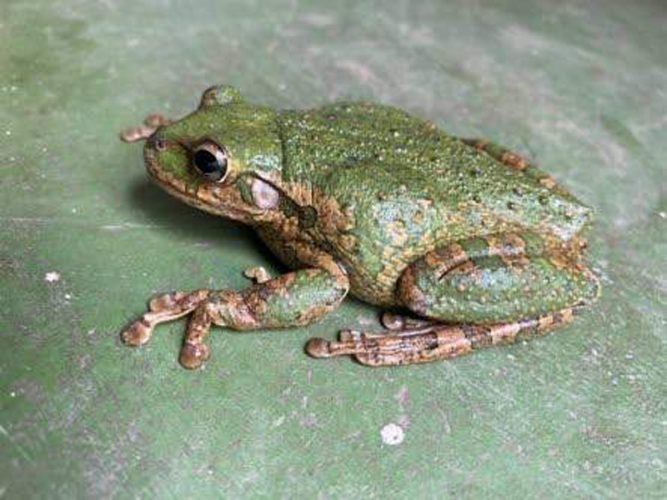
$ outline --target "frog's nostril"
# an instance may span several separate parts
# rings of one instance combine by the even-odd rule
[[[162,151],[166,149],[167,147],[167,142],[164,138],[153,135],[148,141],[150,147],[157,151]]]

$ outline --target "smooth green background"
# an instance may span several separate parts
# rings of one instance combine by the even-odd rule
[[[660,497],[667,491],[665,333],[666,323],[667,5],[659,1],[397,1],[391,2],[261,1],[1,0],[0,19],[0,498],[109,496],[124,498],[215,496],[278,497]],[[176,363],[184,322],[161,326],[149,346],[132,350],[121,345],[118,333],[154,292],[199,287],[243,287],[242,269],[251,265],[279,266],[248,230],[186,207],[148,183],[143,170],[140,145],[121,145],[116,132],[156,110],[177,118],[195,107],[201,90],[217,81],[236,84],[249,99],[280,107],[310,107],[341,98],[362,98],[391,103],[433,120],[456,135],[488,137],[529,155],[598,211],[598,222],[590,240],[590,262],[603,279],[603,298],[570,327],[526,344],[488,350],[454,361],[404,368],[368,369],[345,359],[311,360],[301,350],[307,337],[332,336],[340,326],[376,327],[377,310],[351,300],[320,323],[300,330],[238,334],[216,330],[211,340],[213,356],[203,371],[187,372]],[[406,439],[397,446],[383,444],[379,430],[389,422],[403,426]],[[44,280],[51,271],[60,274],[58,282]]]

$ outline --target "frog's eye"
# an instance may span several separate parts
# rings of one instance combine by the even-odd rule
[[[197,170],[208,179],[219,182],[225,178],[228,168],[228,161],[226,151],[216,144],[211,142],[207,142],[200,145],[193,150],[192,157],[192,161]]]
[[[200,103],[200,107],[205,107],[217,105],[226,105],[240,102],[242,99],[239,91],[234,87],[227,85],[217,85],[207,88],[202,95]]]

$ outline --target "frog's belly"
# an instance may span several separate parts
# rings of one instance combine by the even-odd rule
[[[384,307],[393,307],[402,305],[395,299],[395,294],[396,284],[402,272],[408,265],[401,263],[400,266],[390,269],[383,270],[380,274],[374,275],[363,269],[348,269],[351,288],[349,294],[365,302]]]

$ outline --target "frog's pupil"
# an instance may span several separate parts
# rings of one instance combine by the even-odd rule
[[[219,160],[215,155],[208,151],[204,150],[200,150],[195,152],[193,161],[198,170],[211,179],[218,180],[224,175],[224,171],[226,167],[226,162]]]

